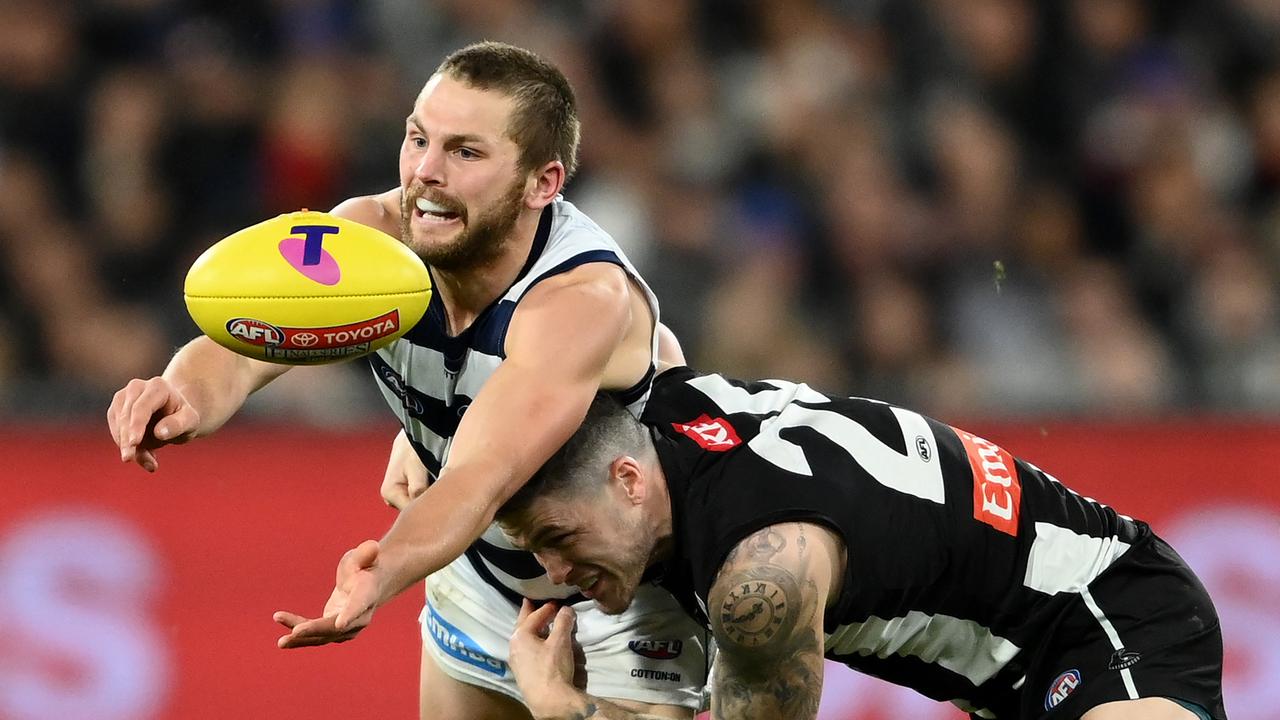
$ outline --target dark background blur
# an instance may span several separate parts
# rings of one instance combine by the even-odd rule
[[[158,374],[174,349],[197,331],[182,307],[181,284],[190,261],[209,244],[244,226],[299,207],[327,209],[346,197],[394,188],[402,122],[419,88],[445,53],[476,39],[498,39],[526,46],[557,62],[576,84],[584,120],[583,167],[565,194],[614,234],[658,292],[664,320],[679,334],[694,365],[740,375],[802,378],[826,390],[875,396],[944,417],[1267,415],[1280,413],[1280,4],[1270,0],[814,0],[408,1],[280,0],[3,0],[0,4],[0,419],[101,417],[112,392],[132,377]],[[382,410],[362,364],[292,373],[250,408],[323,422],[360,422]],[[324,395],[305,391],[319,381],[332,389]]]
[[[1275,0],[314,0],[0,0],[0,529],[0,720],[196,720],[229,718],[411,717],[416,703],[419,591],[388,606],[358,642],[301,654],[276,651],[272,610],[319,611],[342,550],[383,532],[394,516],[375,495],[394,426],[362,362],[292,371],[250,400],[248,415],[212,438],[163,452],[157,476],[119,463],[103,418],[112,393],[131,378],[158,374],[176,347],[198,332],[182,306],[182,280],[193,258],[219,238],[271,216],[395,187],[403,121],[420,87],[445,54],[479,38],[515,42],[556,61],[576,84],[584,123],[582,170],[565,193],[615,236],[647,277],[695,366],[740,376],[802,378],[822,389],[892,400],[973,430],[1046,467],[1078,490],[1152,522],[1207,582],[1224,625],[1228,706],[1236,720],[1273,720],[1280,700],[1280,314],[1280,3]],[[955,711],[835,666],[827,668],[823,720],[953,720]]]

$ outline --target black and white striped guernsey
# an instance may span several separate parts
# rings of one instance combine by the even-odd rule
[[[826,614],[826,657],[957,706],[977,717],[1009,717],[1029,659],[1063,606],[1134,545],[1151,536],[1147,526],[1073,492],[1042,471],[985,440],[916,413],[873,400],[829,396],[787,381],[745,382],[679,368],[660,375],[642,418],[653,430],[672,498],[677,557],[663,580],[691,613],[705,621],[710,587],[728,550],[757,530],[782,521],[804,521],[828,526],[845,540],[848,567],[837,604]]]
[[[588,263],[605,262],[621,266],[645,291],[656,327],[658,311],[657,299],[613,239],[593,221],[567,201],[559,198],[543,210],[529,257],[512,286],[482,312],[468,328],[456,336],[447,335],[444,308],[438,295],[434,295],[422,320],[403,337],[370,357],[371,366],[386,400],[400,420],[411,443],[433,477],[437,476],[448,457],[450,446],[464,412],[489,377],[504,360],[506,333],[518,303],[538,282]],[[512,600],[522,596],[533,598],[567,598],[577,590],[552,584],[531,554],[513,548],[495,523],[465,554],[478,573]],[[652,361],[649,372],[634,386],[616,396],[638,416],[648,397],[653,377]],[[657,336],[654,332],[651,353],[656,356]]]

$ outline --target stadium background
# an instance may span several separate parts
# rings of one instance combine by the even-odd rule
[[[799,377],[823,388],[892,400],[979,432],[1121,510],[1148,519],[1183,552],[1214,592],[1227,636],[1227,703],[1234,719],[1280,718],[1280,294],[1280,5],[1270,0],[546,0],[237,0],[6,0],[0,4],[0,473],[0,609],[8,622],[0,653],[0,718],[412,717],[415,701],[417,598],[400,598],[353,644],[292,654],[274,650],[273,609],[318,610],[341,552],[391,522],[376,493],[393,428],[363,365],[295,371],[262,393],[222,435],[163,454],[157,476],[117,464],[102,417],[112,392],[131,377],[153,375],[195,330],[180,304],[181,279],[193,256],[225,234],[270,215],[392,187],[403,119],[421,83],[446,52],[483,37],[526,45],[559,63],[577,86],[584,123],[583,168],[565,193],[618,238],[650,280],[694,364],[746,377]],[[822,718],[944,718],[954,712],[833,669]]]

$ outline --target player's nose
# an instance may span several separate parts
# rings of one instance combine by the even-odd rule
[[[414,177],[425,185],[441,185],[444,181],[444,154],[441,149],[433,145],[421,154],[414,168]]]
[[[555,553],[535,553],[535,557],[546,571],[549,578],[556,584],[565,584],[572,569],[572,564],[566,561],[562,557]]]

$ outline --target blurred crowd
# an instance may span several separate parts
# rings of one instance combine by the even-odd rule
[[[198,252],[238,228],[299,207],[326,209],[346,197],[394,188],[403,121],[418,90],[444,54],[476,39],[502,40],[530,48],[559,64],[577,87],[584,127],[582,169],[565,193],[618,239],[649,280],[693,364],[740,376],[802,378],[824,389],[887,399],[945,417],[1280,414],[1280,3],[1270,0],[208,0],[3,0],[0,4],[0,419],[98,417],[124,381],[158,373],[176,347],[197,332],[182,306],[182,277]],[[358,421],[381,409],[364,363],[291,372],[254,411],[325,421]]]

